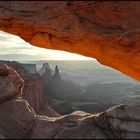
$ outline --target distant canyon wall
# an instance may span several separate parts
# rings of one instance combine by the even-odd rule
[[[140,81],[140,13],[140,1],[123,1],[61,1],[29,1],[31,2],[23,1],[10,1],[8,2],[4,1],[0,1],[0,30],[13,34],[20,36],[23,39],[33,45],[40,47],[67,51],[76,53],[95,58],[101,63],[105,65],[109,66],[122,72]]]

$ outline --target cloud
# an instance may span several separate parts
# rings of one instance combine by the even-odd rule
[[[9,38],[4,36],[0,35],[0,41],[9,41]]]
[[[0,55],[0,60],[4,60],[13,61],[18,61],[31,60],[40,60],[41,58],[39,56],[35,55],[21,54],[7,54],[3,55]]]

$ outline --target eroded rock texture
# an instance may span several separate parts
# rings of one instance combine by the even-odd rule
[[[24,68],[22,65],[17,62],[4,61],[0,61],[1,66],[2,65],[6,63],[6,64],[12,68],[14,68],[20,75],[25,82],[24,83],[23,93],[22,95],[24,99],[26,99],[35,111],[38,112],[40,108],[42,102],[43,96],[43,91],[42,80],[38,73],[35,74],[34,72],[34,74],[30,73],[25,69]],[[12,76],[10,76],[8,80],[11,79]],[[21,88],[22,87],[19,87],[19,91]],[[12,80],[15,81],[15,79]],[[19,93],[21,93],[20,90]]]
[[[20,97],[23,94],[21,89],[19,94],[18,90],[12,90],[8,91],[9,98],[7,97],[7,93],[3,92],[3,90],[0,86],[0,138],[17,139],[17,138],[22,139],[20,138],[29,139],[38,139],[36,138],[43,139],[69,139],[73,138],[77,139],[81,138],[88,139],[98,139],[100,138],[105,139],[120,138],[124,139],[133,138],[140,138],[140,110],[129,106],[124,105],[120,105],[98,114],[91,114],[84,112],[78,111],[64,116],[56,117],[50,117],[37,115],[28,103],[28,102]],[[4,88],[5,89],[10,87],[9,83],[11,83],[15,89],[19,88],[19,83],[20,83],[24,83],[22,79],[15,70],[12,77],[10,71],[13,71],[14,69],[5,65],[1,64],[0,69],[7,72],[8,74],[4,75],[0,73],[0,81],[2,84],[5,80],[7,83],[7,88],[5,85]],[[18,83],[12,80],[15,76],[18,82]],[[20,88],[23,88],[23,84],[21,84]],[[3,95],[1,99],[1,94]]]
[[[7,99],[11,97],[18,96],[16,97],[21,97],[21,95],[23,87],[24,82],[22,78],[20,76],[12,67],[8,67],[8,66],[4,64],[0,64],[0,92],[1,90],[0,95],[0,101],[6,100]]]
[[[54,116],[60,116],[59,114],[52,109],[50,107],[44,99],[44,95],[42,78],[41,77],[37,72],[35,73],[34,73],[36,70],[33,71],[33,73],[30,73],[30,69],[32,70],[36,67],[32,65],[21,64],[17,62],[4,61],[0,61],[0,73],[3,79],[6,75],[7,76],[9,77],[4,79],[6,80],[0,80],[0,85],[1,93],[0,95],[1,101],[3,97],[3,100],[9,98],[9,96],[15,96],[15,92],[17,92],[17,96],[20,92],[21,93],[23,94],[19,96],[21,97],[22,95],[23,99],[24,99],[28,101],[30,105],[35,111],[37,113],[41,115]],[[8,66],[7,68],[7,65],[10,66],[11,70],[10,71]],[[16,89],[14,85],[19,85]],[[24,87],[23,86],[23,82],[19,82],[22,81],[24,80]],[[29,71],[28,73],[28,68],[27,66],[29,66]],[[24,67],[22,66],[26,66],[26,69]],[[8,82],[11,81],[12,83]],[[19,81],[18,79],[19,79],[21,80]],[[33,66],[33,68],[31,67]],[[21,77],[19,78],[17,77]],[[24,79],[22,80],[20,79]]]
[[[54,49],[77,53],[87,56],[95,58],[103,64],[107,65],[120,71],[138,80],[140,80],[140,26],[140,1],[82,1],[32,1],[28,2],[22,1],[11,1],[7,2],[1,1],[0,4],[0,30],[14,34],[19,36],[26,41],[33,45],[45,48],[49,48]]]
[[[140,134],[139,127],[140,129],[140,119],[139,117],[140,113],[140,109],[133,108],[129,106],[122,105],[118,106],[117,106],[99,114],[89,114],[85,112],[79,112],[81,111],[74,112],[68,115],[63,116],[58,118],[52,118],[37,116],[37,118],[34,129],[33,130],[32,137],[30,138],[55,139],[121,139],[128,139],[139,138]]]

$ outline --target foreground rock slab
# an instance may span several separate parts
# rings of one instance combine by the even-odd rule
[[[37,118],[33,131],[31,139],[32,138],[53,139],[118,139],[122,138],[123,139],[127,139],[132,138],[139,139],[140,135],[140,109],[138,109],[123,105],[121,105],[110,109],[104,112],[95,115],[84,112],[74,112],[71,114],[62,117],[56,118],[52,118],[37,116]]]
[[[4,102],[0,104],[0,131],[3,136],[9,139],[25,138],[29,138],[30,136],[30,131],[32,128],[34,123],[35,117],[35,113],[31,108],[29,104],[25,100],[21,99],[13,99]]]

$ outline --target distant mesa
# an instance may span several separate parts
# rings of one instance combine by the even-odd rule
[[[22,64],[23,68],[28,71],[28,72],[32,74],[36,74],[37,73],[36,64]]]
[[[47,72],[51,72],[51,69],[48,63],[44,63],[42,67],[38,73],[41,75],[42,75]]]
[[[56,64],[55,71],[55,72],[53,76],[52,77],[52,81],[53,79],[56,80],[61,80],[61,78],[58,67]]]
[[[57,64],[55,68],[54,74],[52,74],[53,70],[51,68],[48,63],[44,63],[40,71],[39,72],[39,73],[41,76],[43,80],[43,84],[45,89],[47,89],[58,83],[60,83],[61,78]]]

